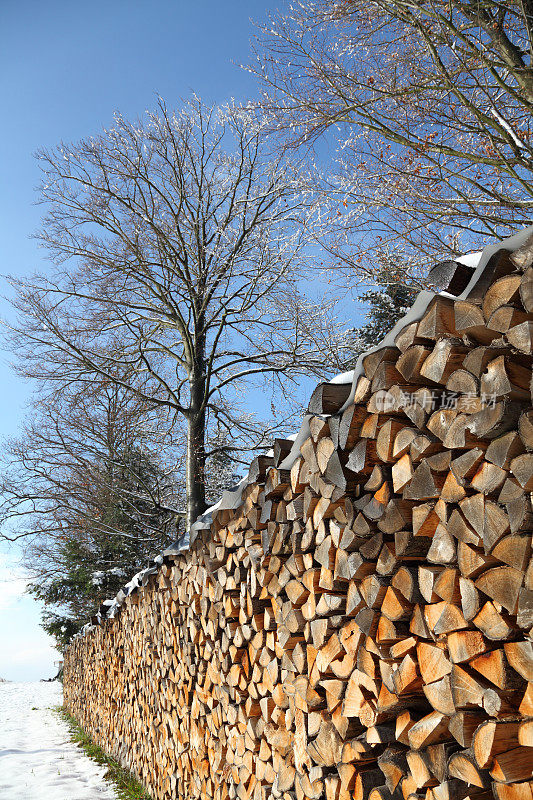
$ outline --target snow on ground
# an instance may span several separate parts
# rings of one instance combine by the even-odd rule
[[[89,759],[79,747],[71,742],[67,725],[51,708],[62,704],[62,687],[58,682],[48,683],[14,683],[6,682],[0,684],[0,798],[12,800],[116,800],[117,795],[103,777],[105,769]]]

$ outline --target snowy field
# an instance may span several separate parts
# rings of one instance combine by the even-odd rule
[[[0,798],[7,800],[116,800],[117,795],[103,778],[105,769],[89,759],[78,746],[70,742],[68,727],[50,708],[62,704],[62,686],[58,683],[39,683],[0,683]]]

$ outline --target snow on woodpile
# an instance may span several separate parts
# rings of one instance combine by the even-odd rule
[[[531,800],[533,787],[533,408],[531,390],[533,355],[533,227],[481,253],[437,265],[431,276],[439,291],[420,293],[411,310],[384,340],[361,357],[354,370],[316,388],[299,432],[291,439],[276,441],[271,452],[254,460],[245,479],[199,519],[191,531],[132,579],[65,652],[65,703],[94,738],[142,778],[155,800],[195,798],[219,800],[408,800],[489,800]]]

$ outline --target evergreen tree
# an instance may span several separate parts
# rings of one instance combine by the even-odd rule
[[[228,436],[219,428],[209,443],[209,455],[206,468],[206,498],[209,505],[216,503],[220,498],[223,492],[234,486],[241,478],[237,468],[238,467],[235,457],[235,445],[232,446]]]
[[[347,368],[351,368],[361,353],[379,343],[392,328],[398,320],[408,312],[412,305],[419,289],[412,284],[408,277],[410,266],[403,260],[387,251],[380,251],[377,255],[379,262],[379,268],[376,274],[375,286],[360,295],[359,299],[367,304],[366,323],[348,332],[346,345],[350,354]]]
[[[173,538],[175,529],[174,514],[155,509],[146,490],[155,490],[163,478],[162,471],[146,456],[131,446],[120,460],[120,466],[110,461],[101,465],[102,480],[99,486],[106,488],[98,497],[95,493],[98,489],[91,483],[76,515],[64,524],[64,534],[33,545],[28,557],[29,566],[33,568],[34,578],[28,590],[44,604],[43,627],[63,649],[74,634],[86,623],[105,599],[112,598],[127,581]],[[97,517],[101,524],[94,526],[93,521]]]

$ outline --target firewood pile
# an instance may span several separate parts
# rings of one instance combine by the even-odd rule
[[[353,383],[323,383],[312,395],[306,424],[297,440],[277,440],[271,455],[255,459],[237,508],[219,509],[186,553],[166,556],[144,585],[124,598],[118,612],[73,641],[65,655],[65,703],[94,739],[136,773],[156,800],[184,799],[245,800],[401,800],[533,800],[533,508],[533,409],[531,390],[533,348],[533,248],[526,246],[513,252],[495,251],[471,288],[472,270],[457,264],[446,282],[448,291],[434,296],[418,319],[409,319],[392,341],[368,354]]]

